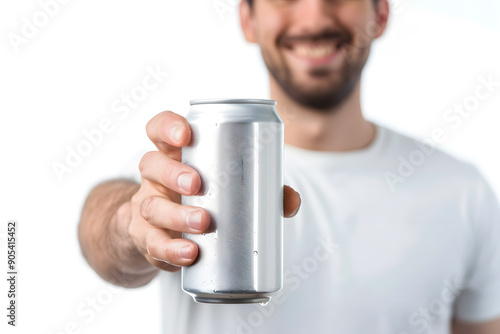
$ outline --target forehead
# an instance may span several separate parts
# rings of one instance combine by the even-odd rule
[[[290,10],[294,9],[294,11],[302,11],[308,8],[315,8],[321,10],[326,14],[326,9],[330,13],[334,13],[336,9],[340,10],[344,8],[360,8],[367,9],[367,7],[374,8],[381,0],[240,0],[248,3],[251,9],[252,13],[258,12],[262,12],[262,9],[279,11],[286,14]]]

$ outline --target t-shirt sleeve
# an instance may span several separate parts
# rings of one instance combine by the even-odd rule
[[[498,199],[492,189],[485,180],[481,178],[476,192],[473,216],[476,235],[474,239],[474,251],[471,264],[469,270],[462,292],[458,297],[455,304],[455,317],[460,320],[468,322],[485,322],[500,317],[500,207]]]

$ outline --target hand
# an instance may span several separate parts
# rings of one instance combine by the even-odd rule
[[[142,180],[141,187],[131,200],[131,221],[129,225],[128,232],[139,251],[143,254],[150,263],[161,269],[171,271],[180,270],[179,266],[188,266],[197,258],[198,248],[194,242],[181,238],[183,232],[194,234],[201,234],[209,227],[210,219],[208,212],[201,208],[181,205],[181,195],[200,195],[201,179],[198,173],[190,167],[181,163],[181,148],[189,143],[191,139],[191,129],[185,118],[167,110],[157,115],[149,121],[146,128],[148,137],[159,150],[144,154],[139,166]],[[300,205],[300,196],[291,188],[285,185],[284,192],[284,217],[291,217],[295,215]]]

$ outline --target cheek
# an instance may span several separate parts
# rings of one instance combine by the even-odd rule
[[[343,27],[349,31],[354,36],[362,35],[369,36],[373,36],[374,34],[375,19],[374,12],[370,10],[370,8],[365,5],[362,5],[361,2],[357,3],[353,1],[352,5],[348,5],[344,6],[338,10],[337,15],[337,22]]]
[[[351,58],[358,58],[364,54],[372,42],[377,31],[376,18],[373,11],[365,6],[347,6],[343,11],[339,12],[339,22],[343,27],[349,31],[353,39],[351,42],[351,48],[347,49]]]
[[[266,8],[261,8],[257,14],[258,19],[256,23],[256,27],[257,41],[260,46],[269,49],[274,49],[278,38],[286,28],[287,24],[286,20],[286,16],[279,12],[274,12],[271,10],[266,10]]]

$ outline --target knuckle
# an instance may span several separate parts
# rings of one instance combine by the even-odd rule
[[[173,166],[172,165],[164,167],[162,171],[161,176],[162,183],[170,188],[173,185],[175,185],[175,180],[178,173],[178,169],[177,169]]]
[[[159,122],[157,121],[162,121],[160,120],[171,112],[167,111],[164,111],[159,113],[149,120],[146,125],[146,132],[149,138],[154,138],[156,133],[157,133],[157,129]]]
[[[156,205],[156,201],[154,197],[146,197],[142,203],[141,208],[141,215],[145,220],[149,222],[152,219]]]
[[[141,173],[141,174],[145,171],[151,160],[152,160],[155,153],[156,152],[151,151],[144,154],[139,163],[139,170]]]
[[[146,125],[146,134],[147,134],[149,138],[151,138],[152,126],[154,118],[150,120],[149,120]]]
[[[142,202],[142,194],[141,196],[140,192],[138,192],[132,196],[131,199],[131,203],[132,209],[134,209],[140,206]]]
[[[166,124],[174,122],[180,118],[181,116],[171,111],[165,111],[163,114],[165,118],[165,120],[164,124]]]
[[[149,139],[153,139],[154,137],[155,130],[155,126],[157,119],[161,114],[158,114],[147,122],[146,127],[146,133]]]

